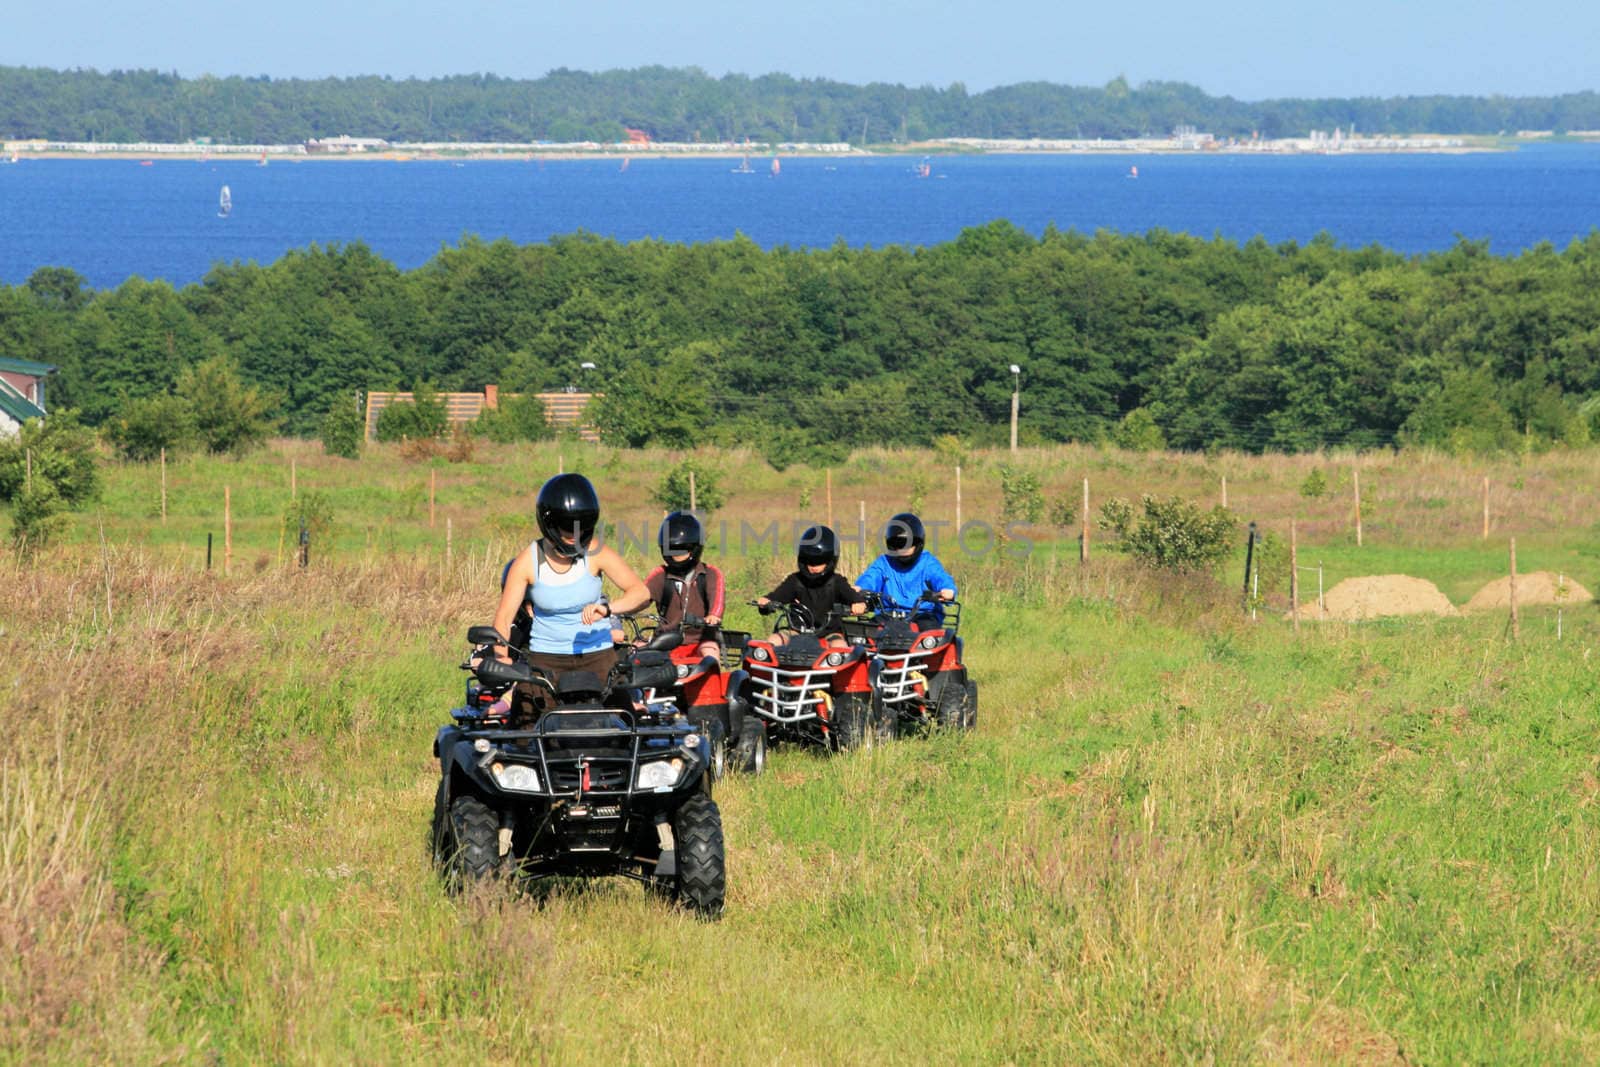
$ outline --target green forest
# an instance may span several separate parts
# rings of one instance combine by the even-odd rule
[[[186,288],[136,278],[98,292],[69,268],[41,268],[20,286],[0,287],[0,353],[58,365],[49,387],[51,409],[76,408],[89,425],[108,424],[137,402],[148,419],[178,389],[215,397],[219,370],[231,367],[246,388],[239,403],[277,413],[279,431],[309,436],[361,391],[427,384],[439,389],[549,390],[570,386],[607,394],[593,415],[608,440],[628,446],[750,442],[781,463],[871,443],[930,443],[947,434],[978,443],[1004,440],[1017,363],[1024,441],[1114,441],[1128,446],[1290,451],[1417,444],[1480,452],[1585,443],[1600,425],[1600,230],[1560,251],[1548,244],[1505,258],[1465,239],[1447,251],[1409,258],[1375,247],[1348,249],[1323,236],[1304,244],[1209,240],[1156,230],[1142,235],[1048,231],[1037,237],[999,220],[938,246],[765,251],[746,238],[692,245],[647,241],[625,244],[580,233],[529,246],[470,238],[405,273],[361,244],[297,249],[271,265],[221,264]]]
[[[1120,77],[1099,88],[1030,82],[970,93],[960,82],[948,86],[856,85],[777,74],[711,76],[700,70],[653,67],[596,73],[559,69],[533,80],[479,74],[422,80],[372,76],[315,80],[204,76],[192,79],[152,70],[110,71],[0,67],[0,137],[120,143],[145,142],[294,143],[343,134],[400,141],[448,142],[621,141],[628,126],[664,141],[840,142],[890,144],[944,137],[1035,138],[1119,138],[1161,136],[1184,124],[1224,137],[1285,137],[1338,127],[1370,133],[1496,134],[1526,129],[1562,131],[1600,128],[1600,94],[1591,91],[1552,97],[1456,96],[1240,101],[1177,82],[1130,83]]]

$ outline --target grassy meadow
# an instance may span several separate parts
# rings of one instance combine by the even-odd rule
[[[431,735],[460,693],[464,629],[491,614],[500,562],[530,537],[536,488],[560,466],[595,478],[610,518],[651,529],[661,513],[648,494],[679,456],[571,444],[478,449],[469,462],[408,462],[386,448],[349,463],[287,441],[245,460],[190,459],[168,465],[165,523],[157,466],[108,466],[104,501],[32,561],[0,555],[0,705],[13,742],[0,762],[0,1061],[23,1063],[621,1062],[662,1063],[1582,1062],[1600,1060],[1600,655],[1600,609],[1581,606],[1527,610],[1516,642],[1501,615],[1291,626],[1279,611],[1240,612],[1241,557],[1213,580],[1142,573],[1095,532],[1089,566],[1079,568],[1075,529],[1033,528],[1033,553],[941,554],[963,584],[967,659],[982,689],[978,729],[829,758],[783,750],[763,777],[719,786],[729,848],[729,906],[715,925],[663,907],[626,880],[562,883],[547,892],[446,897],[430,869],[425,842],[436,775]],[[1146,456],[1073,447],[1022,452],[1049,501],[1156,493],[1219,501],[1283,538],[1296,520],[1301,562],[1341,577],[1400,572],[1434,580],[1457,605],[1505,571],[1507,538],[1516,537],[1520,570],[1556,569],[1600,590],[1600,453],[1573,453],[1478,464],[1438,456]],[[931,518],[954,518],[953,456],[862,452],[836,471],[774,470],[746,453],[701,454],[729,494],[713,525],[825,518],[830,477],[836,526],[914,506]],[[295,488],[325,494],[336,524],[301,571],[281,527]],[[766,546],[742,556],[733,536],[709,556],[729,574],[731,601],[765,592],[789,567]],[[1001,452],[963,456],[963,520],[999,521]],[[1354,544],[1351,473],[1360,467],[1364,544]],[[234,518],[231,568],[223,574],[223,486]],[[1489,477],[1492,537],[1481,539],[1483,477]],[[1327,496],[1299,492],[1313,468],[1325,475]],[[760,620],[741,606],[729,624],[754,629]]]

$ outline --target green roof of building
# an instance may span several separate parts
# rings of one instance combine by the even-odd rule
[[[0,378],[0,411],[16,422],[20,424],[31,418],[42,418],[46,413],[28,400],[18,391]]]
[[[55,371],[57,366],[34,361],[0,356],[0,371],[5,371],[41,377]]]

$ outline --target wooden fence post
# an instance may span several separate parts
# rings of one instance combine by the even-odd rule
[[[167,519],[167,483],[166,460],[166,450],[163,446],[160,453],[160,461],[161,520],[164,526]]]
[[[1089,480],[1086,476],[1083,480],[1081,525],[1080,546],[1080,564],[1086,563],[1089,558],[1090,530],[1090,519],[1089,514],[1090,496]]]
[[[1482,530],[1481,539],[1487,540],[1490,530],[1489,485],[1489,477],[1485,475],[1482,481]]]
[[[1225,510],[1228,506],[1227,476],[1224,473],[1221,477],[1221,505]]]
[[[834,528],[834,519],[832,485],[831,476],[831,467],[825,471],[826,515],[827,524],[830,529]]]
[[[697,503],[696,480],[695,471],[691,468],[689,472],[689,510],[693,512],[697,511]]]
[[[1353,469],[1354,502],[1354,515],[1356,539],[1358,547],[1362,547],[1363,539],[1361,509],[1361,500],[1359,478],[1359,469]]]

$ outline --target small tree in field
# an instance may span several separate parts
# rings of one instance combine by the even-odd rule
[[[187,368],[178,378],[176,392],[189,406],[193,413],[195,430],[201,443],[209,452],[242,455],[260,446],[280,422],[272,413],[281,403],[281,397],[260,386],[247,384],[241,376],[237,364],[228,356],[217,356]]]
[[[1185,571],[1209,569],[1228,555],[1235,526],[1234,517],[1228,509],[1218,506],[1206,512],[1194,503],[1175,497],[1161,499],[1146,495],[1142,498],[1143,514],[1137,525],[1128,530],[1124,542],[1135,557],[1148,565],[1168,570]]]
[[[323,419],[320,428],[320,434],[325,453],[349,459],[358,459],[365,434],[365,426],[362,414],[354,402],[346,398],[336,398],[335,402]]]
[[[689,510],[691,506],[690,473],[694,474],[694,505],[702,515],[714,511],[725,503],[726,495],[720,484],[720,477],[715,471],[692,459],[687,459],[666,473],[653,492],[653,499],[664,508],[670,510]]]

